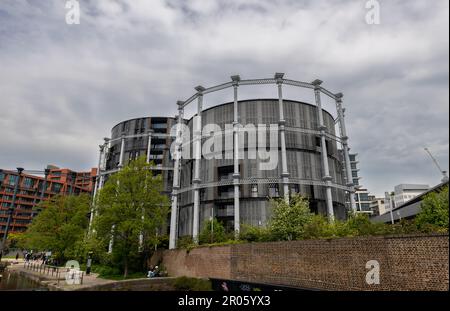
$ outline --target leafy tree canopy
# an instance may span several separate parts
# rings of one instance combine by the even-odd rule
[[[43,209],[33,220],[28,229],[21,238],[22,244],[28,248],[37,251],[52,251],[52,256],[58,260],[66,260],[73,256],[78,244],[82,242],[89,224],[90,196],[85,194],[77,196],[56,196],[39,204],[39,207]]]
[[[163,184],[161,175],[155,175],[149,168],[153,163],[147,164],[144,156],[132,161],[118,172],[110,176],[104,186],[99,192],[96,207],[97,215],[94,219],[94,226],[97,238],[101,240],[104,244],[108,244],[113,235],[113,260],[123,265],[124,277],[127,276],[130,263],[138,261],[139,252],[151,248],[159,242],[158,232],[167,220],[169,200],[166,195],[162,194]]]
[[[433,192],[428,194],[424,199],[421,204],[421,211],[416,217],[415,221],[418,228],[422,230],[429,231],[427,230],[436,231],[448,231],[449,225],[449,189],[447,185],[439,192]]]

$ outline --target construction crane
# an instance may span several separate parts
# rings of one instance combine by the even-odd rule
[[[428,148],[425,147],[424,149],[429,155],[439,170],[443,177],[441,181],[443,182],[447,182],[449,179],[447,175],[447,171],[443,170],[442,169],[435,158],[434,157],[431,153]]]

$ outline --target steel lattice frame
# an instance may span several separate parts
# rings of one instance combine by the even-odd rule
[[[328,216],[331,222],[335,219],[332,203],[332,195],[331,188],[341,189],[350,192],[350,201],[352,210],[356,209],[354,198],[354,186],[352,182],[349,156],[348,139],[345,128],[344,111],[342,107],[342,93],[335,94],[321,86],[322,81],[316,80],[310,83],[288,79],[284,79],[284,74],[276,73],[274,78],[241,80],[239,76],[231,76],[232,81],[206,88],[200,86],[196,87],[197,92],[186,100],[177,102],[179,112],[175,143],[175,157],[171,215],[169,248],[172,249],[176,247],[178,220],[178,195],[190,191],[194,191],[193,237],[195,241],[198,236],[198,212],[200,203],[199,196],[200,189],[204,188],[217,187],[223,185],[234,185],[234,216],[235,232],[239,233],[240,228],[239,217],[239,186],[246,184],[263,184],[282,183],[284,187],[285,200],[289,200],[288,184],[298,184],[324,186],[326,189]],[[195,144],[204,136],[200,135],[187,142],[182,143],[182,126],[184,109],[197,99],[198,103],[197,117],[201,120],[203,96],[232,87],[234,91],[234,119],[233,126],[234,142],[233,146],[234,170],[233,179],[217,182],[201,183],[199,176],[200,160],[196,159],[194,163],[194,173],[193,186],[180,189],[180,158],[182,147],[187,144]],[[238,133],[239,129],[237,125],[238,115],[238,107],[237,92],[239,86],[249,85],[274,84],[278,86],[280,118],[279,122],[281,141],[282,165],[283,172],[280,178],[260,178],[241,179],[238,167]],[[339,136],[327,133],[320,113],[318,112],[319,128],[314,130],[291,127],[285,127],[282,90],[283,84],[301,88],[313,89],[315,93],[316,105],[319,111],[322,111],[320,94],[323,94],[335,100],[340,132]],[[321,145],[322,163],[325,172],[322,180],[316,180],[293,178],[289,178],[289,172],[287,172],[285,134],[285,130],[320,135],[322,141]],[[333,184],[328,168],[325,138],[329,138],[338,142],[342,145],[347,179],[347,185]]]

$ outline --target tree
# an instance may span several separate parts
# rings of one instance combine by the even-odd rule
[[[141,157],[136,160],[132,161],[121,170],[110,177],[104,186],[99,192],[96,209],[98,214],[94,219],[94,226],[97,238],[108,244],[112,236],[113,246],[112,257],[114,261],[123,267],[124,278],[128,276],[129,268],[143,260],[141,251],[148,251],[158,243],[158,231],[167,220],[169,200],[162,192],[163,186],[161,175],[154,175],[149,167],[154,165],[146,163],[145,157]]]
[[[212,220],[208,220],[204,222],[203,228],[200,234],[199,235],[199,244],[205,244],[223,242],[227,240],[227,235],[225,231],[225,229],[221,222],[220,222],[215,218]]]
[[[284,199],[274,199],[271,201],[273,205],[273,214],[269,224],[269,228],[276,237],[281,240],[294,240],[302,236],[306,224],[308,224],[312,219],[314,214],[310,211],[308,199],[303,197],[300,195],[296,195],[291,197],[289,205]]]
[[[46,201],[44,201],[37,206],[43,210],[33,220],[28,229],[21,238],[26,247],[36,250],[42,251],[47,250],[52,251],[52,256],[60,262],[69,259],[74,254],[74,250],[80,242],[82,242],[89,224],[90,196],[86,194],[82,194],[78,196],[56,196]]]
[[[432,230],[433,231],[439,230],[448,231],[449,225],[449,190],[447,185],[442,190],[438,192],[434,192],[427,194],[421,204],[421,211],[416,217],[415,221],[417,226],[419,230],[426,231]]]

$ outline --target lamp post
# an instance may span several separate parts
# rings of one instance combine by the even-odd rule
[[[89,250],[88,255],[86,267],[86,275],[89,275],[91,271],[92,257],[93,252]]]
[[[8,215],[6,227],[4,233],[2,242],[0,250],[0,258],[3,253],[4,247],[5,246],[11,220],[13,212],[14,212],[16,199],[17,194],[21,175],[24,169],[18,166],[17,171],[18,173],[17,178],[15,183],[14,192],[11,205],[10,206],[8,210]]]

